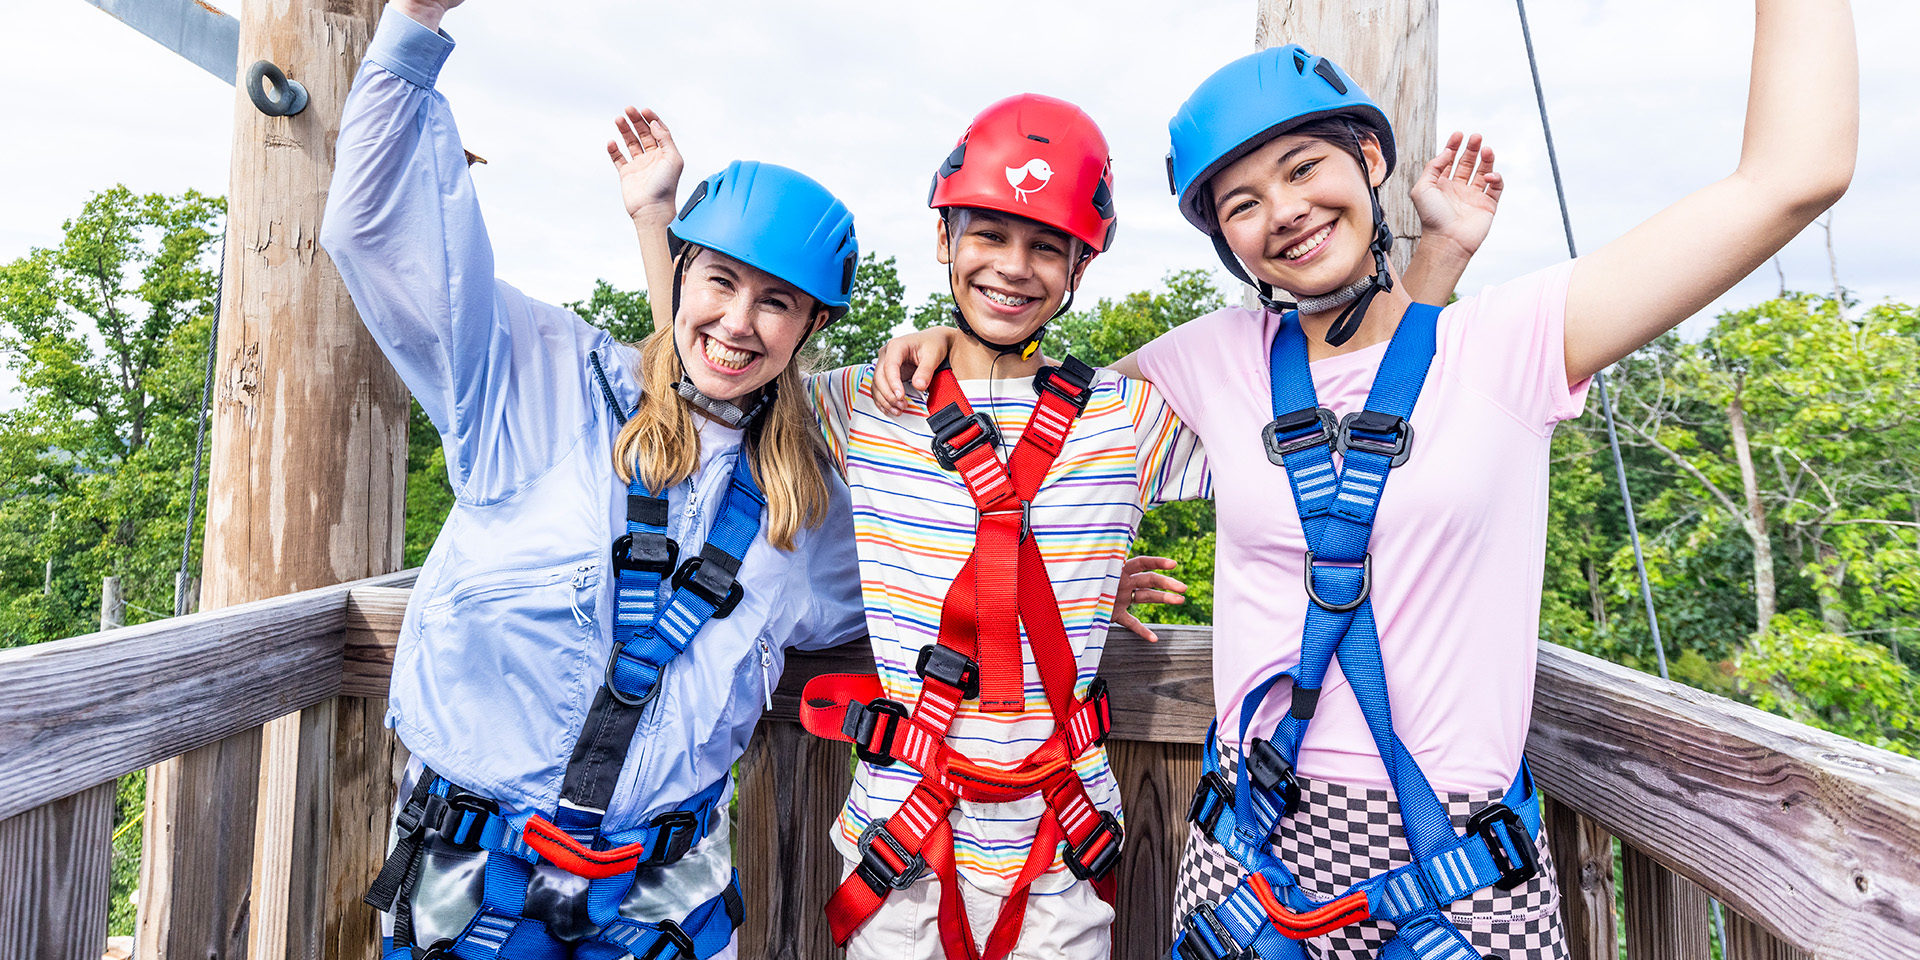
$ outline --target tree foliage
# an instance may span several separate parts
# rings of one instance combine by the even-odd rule
[[[20,381],[13,408],[0,414],[0,646],[34,642],[96,630],[100,581],[106,575],[122,576],[128,623],[171,614],[190,484],[190,470],[215,293],[214,253],[225,202],[190,191],[178,196],[138,195],[118,185],[91,197],[76,216],[64,223],[62,241],[0,266],[0,356]]]

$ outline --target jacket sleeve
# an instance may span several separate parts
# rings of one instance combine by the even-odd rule
[[[347,99],[337,144],[335,172],[320,234],[366,326],[441,433],[454,491],[471,503],[503,499],[554,462],[606,411],[588,372],[588,351],[596,350],[624,395],[633,391],[610,337],[568,310],[532,300],[495,278],[493,254],[451,110],[433,86],[453,41],[390,8],[383,17]]]

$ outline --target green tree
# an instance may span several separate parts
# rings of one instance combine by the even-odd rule
[[[809,340],[802,357],[803,369],[821,371],[872,361],[884,345],[907,320],[904,287],[898,276],[896,261],[892,256],[882,259],[870,251],[860,261],[855,275],[849,312]]]
[[[178,196],[140,195],[120,185],[93,195],[64,227],[61,241],[0,267],[0,355],[18,377],[17,407],[0,415],[0,600],[0,647],[91,632],[103,575],[121,576],[130,623],[170,614],[185,522],[191,460],[215,290],[214,250],[225,202],[190,191]]]

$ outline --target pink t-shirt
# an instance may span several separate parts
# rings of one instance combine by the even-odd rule
[[[1544,559],[1550,438],[1555,424],[1584,410],[1586,382],[1568,389],[1564,359],[1564,311],[1572,260],[1455,302],[1439,316],[1437,352],[1410,422],[1416,432],[1409,461],[1391,472],[1372,531],[1373,603],[1397,733],[1440,792],[1503,790],[1518,770],[1530,721]],[[1210,452],[1218,521],[1213,681],[1222,738],[1237,738],[1239,703],[1259,681],[1298,664],[1307,601],[1303,585],[1305,541],[1285,471],[1267,460],[1259,433],[1272,418],[1267,357],[1282,315],[1230,307],[1189,322],[1140,349],[1139,366]],[[1297,765],[1304,776],[1375,788],[1390,784],[1355,699],[1336,661],[1329,671]],[[1319,402],[1341,416],[1362,408],[1386,344],[1310,364]],[[1284,684],[1268,695],[1249,732],[1269,736],[1291,700]]]

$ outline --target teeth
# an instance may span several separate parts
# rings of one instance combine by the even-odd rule
[[[985,288],[979,288],[984,296],[998,303],[1011,306],[1021,306],[1031,302],[1037,298],[1005,295]]]
[[[744,368],[755,356],[751,352],[734,349],[721,344],[709,337],[704,339],[704,352],[707,359],[717,365],[727,369],[736,370]]]
[[[1332,224],[1328,224],[1302,242],[1284,251],[1282,257],[1289,260],[1297,259],[1311,252],[1319,246],[1331,232]]]

